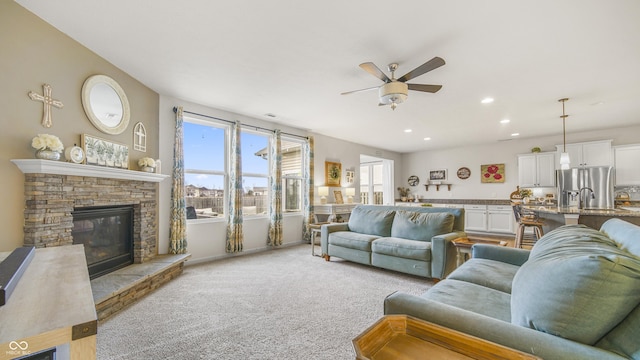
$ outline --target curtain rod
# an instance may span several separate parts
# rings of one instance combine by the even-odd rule
[[[183,113],[185,113],[199,116],[216,120],[226,122],[232,124],[236,122],[234,121],[228,120],[208,115],[193,112],[189,111],[183,109]],[[246,126],[252,128],[258,129],[270,132],[272,132],[275,130],[247,124]],[[282,132],[282,134],[290,136],[296,137],[307,140],[309,139],[308,137],[290,133]],[[177,107],[173,107],[173,112],[176,113],[177,111]]]

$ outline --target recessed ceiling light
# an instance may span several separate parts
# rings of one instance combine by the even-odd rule
[[[483,104],[489,104],[495,101],[493,100],[495,99],[488,97],[486,98],[485,98],[480,102]]]
[[[425,137],[424,140],[427,141],[431,140],[431,138],[429,137]]]
[[[404,131],[405,133],[409,133],[412,132],[412,129],[405,129]]]
[[[500,123],[505,124],[509,123],[511,121],[508,119],[504,119],[500,121]]]
[[[511,136],[515,136],[513,137],[518,136],[521,134],[517,133],[512,133]]]

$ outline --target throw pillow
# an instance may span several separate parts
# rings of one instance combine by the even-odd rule
[[[396,211],[390,210],[385,211],[376,209],[370,209],[359,207],[355,207],[349,217],[348,225],[350,231],[359,233],[386,237],[390,236],[391,225]]]
[[[424,213],[406,211],[402,210],[398,210],[394,218],[391,230],[391,236],[406,239],[424,241],[431,241],[432,237],[438,235],[448,233],[452,231],[455,218],[453,214],[444,212]]]
[[[548,233],[538,241],[532,250],[529,259],[518,271],[513,280],[511,304],[511,322],[520,325],[586,344],[592,345],[622,321],[640,303],[640,259],[617,247],[615,242],[599,231],[580,225],[561,227]]]

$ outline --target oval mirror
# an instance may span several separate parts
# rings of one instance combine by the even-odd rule
[[[128,125],[130,117],[130,110],[128,101],[124,91],[117,82],[108,76],[100,75],[95,75],[88,78],[84,83],[82,89],[82,102],[85,112],[92,124],[102,132],[115,135],[124,132]]]

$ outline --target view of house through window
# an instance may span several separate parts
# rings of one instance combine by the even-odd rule
[[[223,218],[228,204],[228,188],[227,188],[229,152],[228,136],[229,126],[222,124],[185,117],[184,126],[184,153],[186,206],[189,219]],[[243,194],[243,216],[267,215],[269,208],[269,134],[242,129],[241,136]],[[302,205],[303,167],[302,141],[282,138],[283,211],[288,212],[301,211]]]

